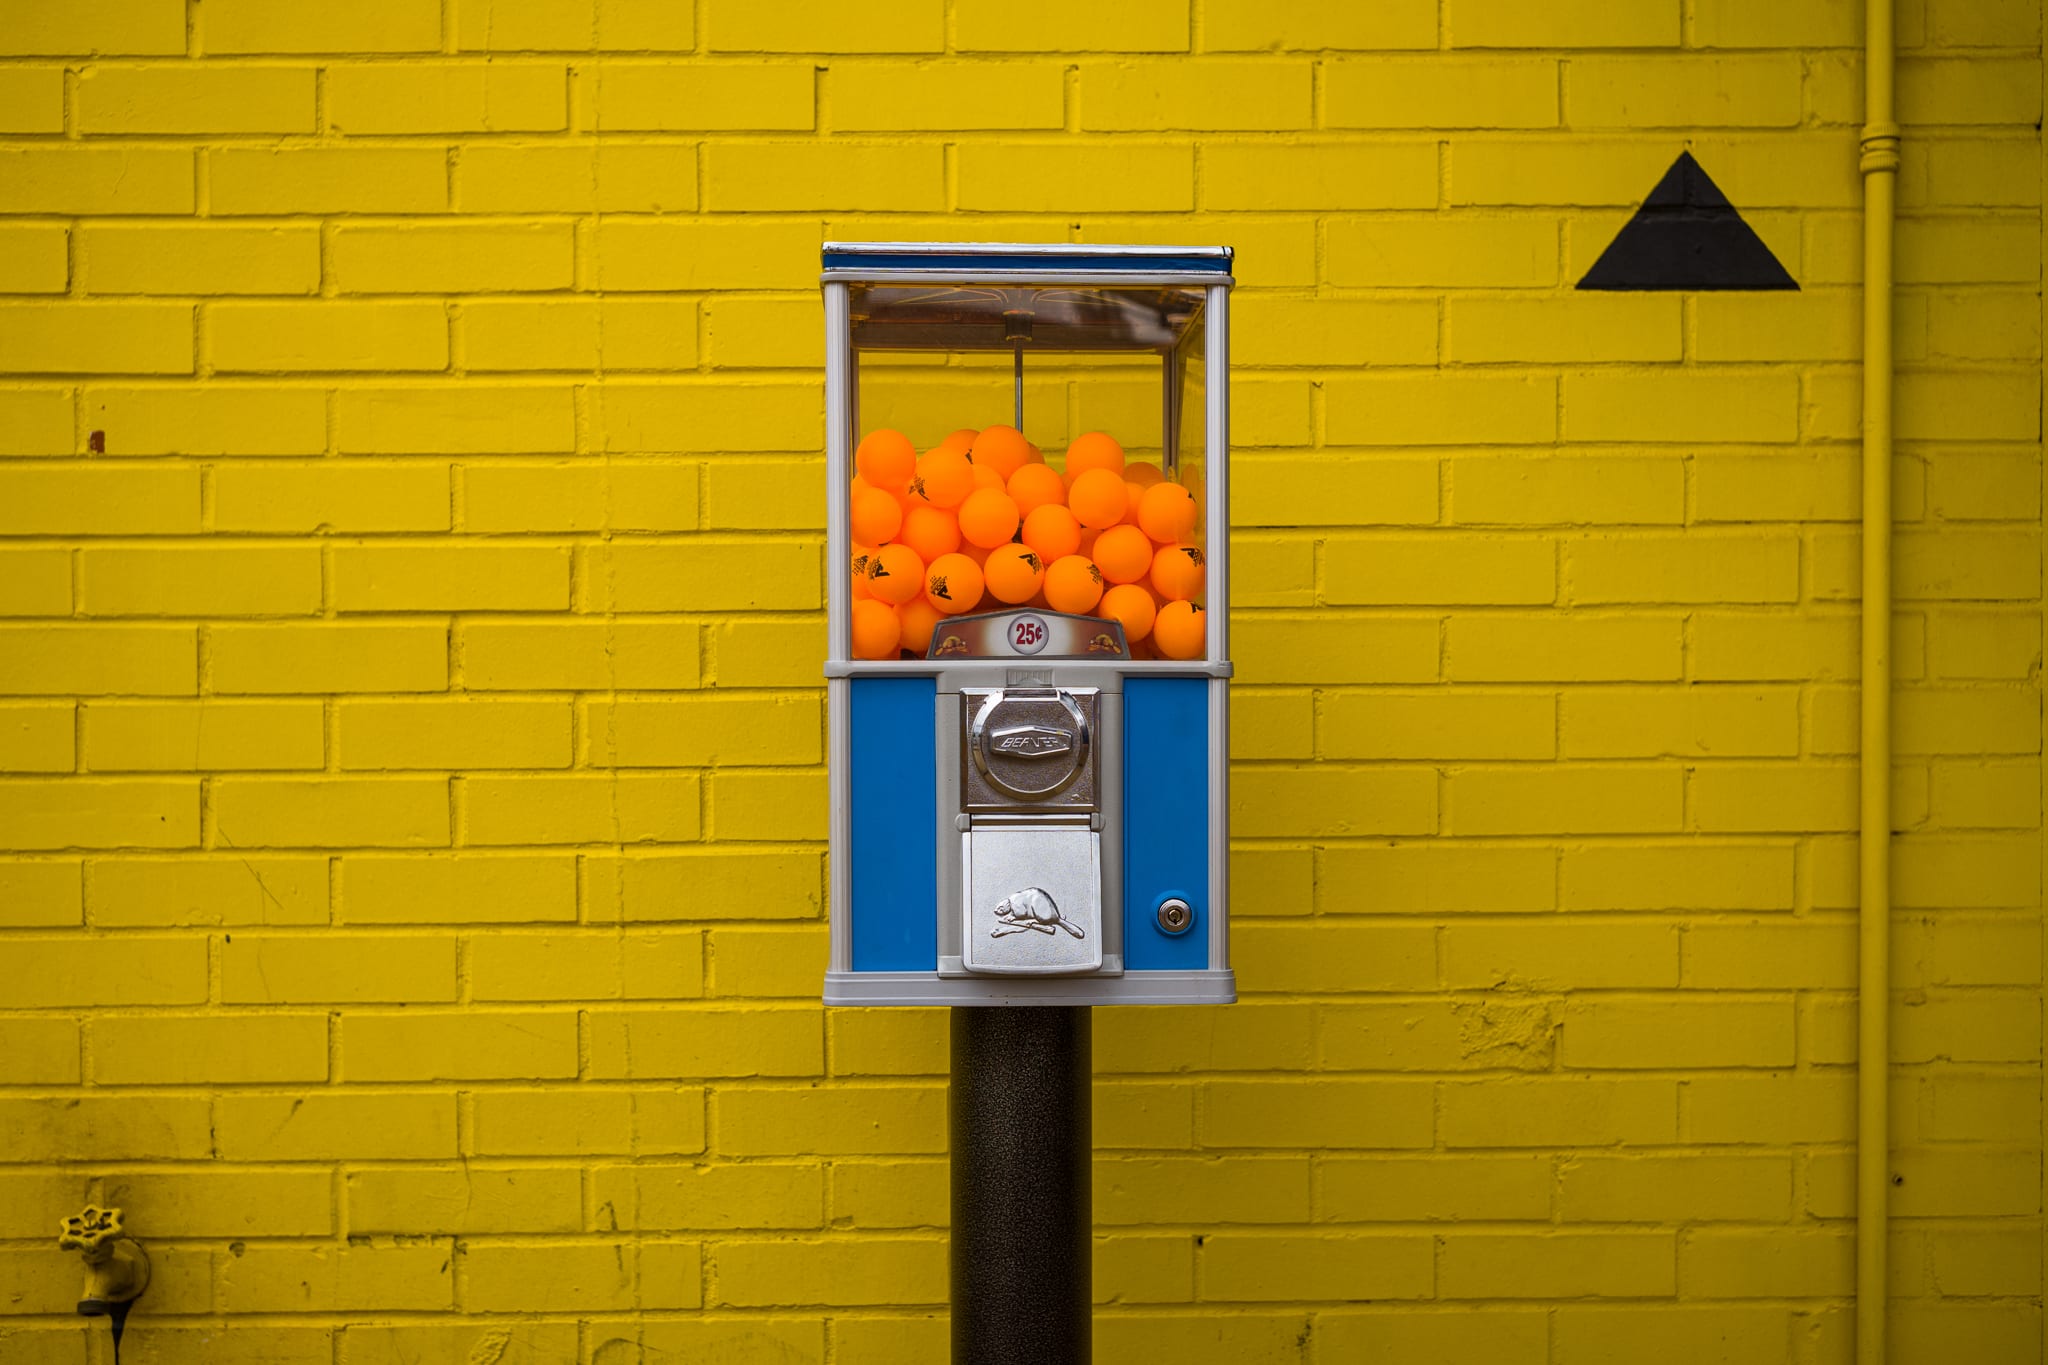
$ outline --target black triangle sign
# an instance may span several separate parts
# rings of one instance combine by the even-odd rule
[[[1689,152],[1683,152],[1576,287],[1582,290],[1639,291],[1670,290],[1798,290],[1798,285]]]

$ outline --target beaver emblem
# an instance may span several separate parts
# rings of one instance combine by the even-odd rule
[[[998,923],[989,937],[998,938],[1027,931],[1033,931],[1053,935],[1056,927],[1065,930],[1078,939],[1086,938],[1084,930],[1064,916],[1050,894],[1041,888],[1031,887],[1012,894],[998,903],[994,911]]]

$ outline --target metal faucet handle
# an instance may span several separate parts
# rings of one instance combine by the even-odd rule
[[[122,1211],[118,1208],[88,1205],[79,1214],[68,1217],[64,1220],[59,1240],[60,1249],[81,1251],[89,1261],[97,1261],[110,1254],[114,1243],[124,1236]]]

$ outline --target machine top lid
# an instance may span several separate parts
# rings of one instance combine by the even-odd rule
[[[1092,272],[1127,274],[1134,272],[1190,273],[1229,277],[1234,253],[1231,247],[1034,243],[921,242],[825,242],[821,251],[824,270],[837,273],[917,271],[1027,272],[1040,271],[1063,276]]]

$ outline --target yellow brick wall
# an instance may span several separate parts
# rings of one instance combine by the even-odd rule
[[[1099,1358],[1106,1361],[1841,1365],[1851,1329],[1861,89],[1859,0],[1262,0],[8,0],[0,10],[0,1239],[0,1361],[109,1361],[50,1233],[88,1197],[123,1204],[156,1264],[126,1343],[136,1365],[592,1365],[943,1360],[945,1031],[935,1011],[823,1011],[822,394],[815,247],[827,237],[1229,242],[1237,247],[1236,1008],[1102,1013],[1097,1078]],[[2041,1350],[2041,6],[2038,0],[1900,0],[1899,434],[1894,1361],[2035,1362]],[[1690,147],[1804,287],[1800,294],[1580,295],[1570,289],[1681,148]]]

